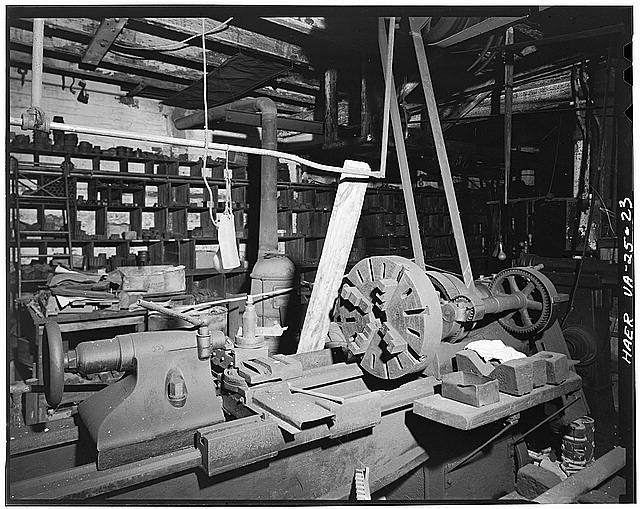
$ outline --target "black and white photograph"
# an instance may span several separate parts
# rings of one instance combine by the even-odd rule
[[[393,3],[199,3],[16,3],[4,3],[5,73],[4,227],[5,231],[5,506],[285,506],[505,504],[623,504],[637,501],[635,356],[634,155],[632,112],[632,46],[635,11],[633,3]]]

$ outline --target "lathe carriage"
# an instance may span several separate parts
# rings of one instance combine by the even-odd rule
[[[418,500],[495,499],[513,490],[516,470],[529,460],[523,434],[545,420],[553,424],[566,424],[588,412],[554,310],[564,299],[537,267],[515,267],[479,280],[469,288],[452,273],[421,270],[414,262],[397,256],[378,256],[359,261],[344,278],[334,307],[325,350],[291,355],[269,355],[264,328],[256,327],[252,299],[248,299],[241,332],[233,339],[194,320],[195,331],[143,332],[83,343],[64,353],[60,333],[53,321],[46,328],[47,361],[44,390],[52,409],[62,402],[65,369],[84,375],[111,370],[126,372],[123,378],[78,403],[79,440],[96,453],[70,466],[61,461],[50,471],[31,479],[25,469],[11,472],[11,500],[86,498],[117,500],[345,499],[355,488],[388,497]],[[480,340],[499,340],[524,356],[498,364],[481,358],[466,346]]]

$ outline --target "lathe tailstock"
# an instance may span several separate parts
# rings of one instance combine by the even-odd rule
[[[589,412],[581,395],[581,379],[573,370],[564,339],[554,316],[555,305],[564,299],[537,267],[515,267],[467,287],[453,274],[420,270],[412,261],[395,256],[364,258],[346,275],[334,308],[327,349],[315,352],[269,356],[265,337],[280,333],[272,327],[256,327],[253,298],[249,298],[242,331],[234,340],[208,330],[205,323],[194,323],[196,330],[139,333],[80,344],[77,349],[64,353],[54,326],[47,328],[49,360],[45,393],[54,408],[62,399],[62,370],[84,373],[115,370],[127,373],[122,379],[88,397],[78,407],[79,440],[37,452],[42,463],[59,458],[34,476],[29,469],[29,454],[14,458],[9,490],[11,501],[99,498],[103,500],[243,500],[342,499],[350,497],[357,469],[369,468],[369,490],[392,499],[434,500],[495,499],[513,490],[516,470],[527,462],[526,444],[518,438],[550,416],[555,428]],[[492,362],[465,347],[479,340],[499,340],[519,353],[511,360]],[[76,462],[74,451],[89,447],[97,454]]]

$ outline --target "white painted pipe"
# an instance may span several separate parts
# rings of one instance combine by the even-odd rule
[[[316,170],[341,174],[376,177],[381,176],[376,172],[372,172],[369,164],[359,161],[345,160],[343,168],[314,162],[296,155],[275,150],[216,143],[209,143],[209,149],[267,156],[271,156],[286,160],[292,161]],[[140,133],[105,129],[93,127],[72,125],[64,123],[50,122],[50,129],[78,133],[149,142],[199,148],[204,149],[204,141],[192,140]],[[10,124],[16,126],[22,126],[22,120],[11,116]]]
[[[43,55],[44,33],[44,19],[40,18],[33,19],[32,65],[31,101],[31,106],[41,107],[43,72]]]

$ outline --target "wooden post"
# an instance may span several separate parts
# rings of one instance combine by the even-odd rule
[[[325,107],[325,141],[324,145],[327,146],[332,144],[338,141],[338,109],[337,86],[337,69],[327,69],[325,72],[324,85]]]
[[[474,281],[458,207],[441,125],[430,74],[419,22],[416,18],[410,18],[410,28],[415,50],[430,122],[447,202],[455,241],[462,272],[464,283],[471,291],[475,291]]]
[[[417,215],[404,137],[398,105],[395,95],[395,83],[392,71],[385,78],[390,90],[394,91],[394,96],[389,105],[389,110],[394,137],[396,150],[400,172],[403,194],[407,215],[410,236],[415,262],[421,269],[425,270],[425,265],[424,254],[421,240]],[[383,68],[386,72],[390,69],[387,65],[387,52],[388,44],[384,22],[379,25],[379,49]],[[390,31],[395,30],[394,26],[390,25]]]
[[[361,127],[360,136],[367,141],[372,134],[372,112],[371,101],[370,82],[371,76],[370,65],[367,58],[364,57],[361,64],[361,77],[360,100],[360,108],[361,106],[360,117]]]
[[[504,162],[505,166],[504,183],[504,205],[508,206],[508,191],[510,182],[512,131],[513,84],[513,54],[507,50],[505,57],[505,66],[504,71],[505,77],[504,81],[505,91],[504,131]],[[511,27],[507,29],[505,37],[505,45],[513,44],[514,38],[514,29]]]
[[[349,177],[343,175],[338,187],[318,268],[316,277],[303,326],[297,351],[298,353],[319,350],[324,347],[329,327],[329,314],[338,295],[339,288],[345,271],[360,217],[363,203],[369,179]]]

